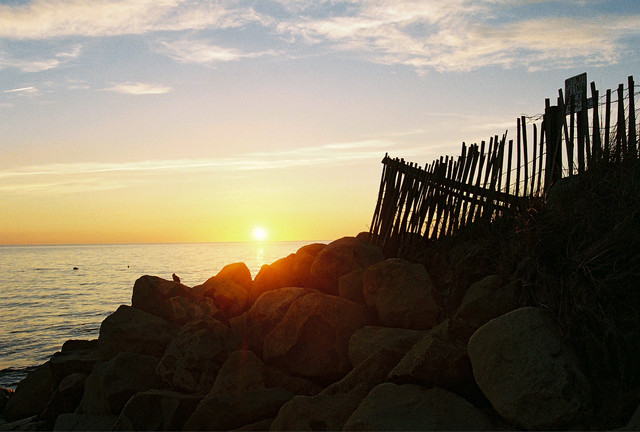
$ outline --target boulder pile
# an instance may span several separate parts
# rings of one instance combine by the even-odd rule
[[[98,340],[65,342],[60,351],[20,382],[14,392],[2,390],[2,430],[431,430],[580,429],[591,406],[590,386],[572,349],[565,344],[555,319],[543,308],[516,308],[517,283],[494,275],[470,285],[457,313],[445,318],[434,284],[424,266],[399,259],[385,259],[380,249],[361,235],[303,247],[296,253],[263,267],[253,279],[244,263],[230,264],[200,286],[190,287],[153,276],[143,276],[134,283],[131,306],[122,305],[102,322]]]

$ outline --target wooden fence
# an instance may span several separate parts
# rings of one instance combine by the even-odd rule
[[[444,156],[422,167],[412,163],[385,155],[378,197],[370,230],[370,239],[384,249],[386,256],[400,256],[412,243],[421,239],[438,239],[454,234],[465,226],[481,219],[489,221],[519,206],[526,207],[533,196],[544,196],[551,186],[561,178],[583,173],[597,161],[605,160],[619,162],[628,158],[638,158],[634,80],[630,75],[626,95],[622,83],[617,90],[617,100],[613,101],[610,89],[602,97],[591,82],[591,100],[583,93],[579,111],[574,113],[577,102],[572,96],[566,101],[560,89],[556,106],[551,106],[549,98],[545,102],[545,114],[536,118],[521,117],[517,119],[516,141],[507,138],[507,131],[500,138],[497,134],[486,142],[470,145],[462,144],[461,154],[457,157]],[[612,114],[616,116],[614,125],[611,118]]]

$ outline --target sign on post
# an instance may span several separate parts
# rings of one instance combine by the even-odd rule
[[[566,114],[576,113],[582,111],[582,105],[583,97],[587,102],[587,109],[593,107],[593,101],[591,98],[587,98],[587,74],[586,72],[565,80],[565,94]],[[571,103],[573,96],[573,105]]]

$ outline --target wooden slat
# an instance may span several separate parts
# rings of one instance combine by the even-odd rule
[[[599,109],[599,100],[598,96],[599,92],[596,88],[595,82],[591,82],[591,92],[593,103],[593,115],[592,120],[593,130],[592,134],[593,148],[593,157],[597,160],[601,158],[602,154],[602,148],[600,132]]]
[[[629,152],[630,156],[635,159],[637,155],[636,120],[635,113],[635,102],[634,89],[635,89],[633,76],[629,76],[628,79],[629,110],[629,126],[628,124],[629,134],[628,142]]]
[[[523,188],[523,196],[527,196],[528,176],[528,156],[527,139],[526,120],[524,116],[522,116],[522,122],[521,120],[522,130],[523,156],[523,162],[524,170],[523,177],[524,175]]]
[[[618,97],[617,108],[618,113],[616,131],[616,144],[617,148],[616,150],[616,154],[622,156],[617,159],[619,161],[627,155],[626,129],[625,124],[626,121],[624,113],[624,88],[623,84],[620,84],[617,93]]]
[[[605,116],[605,146],[604,150],[605,154],[605,160],[608,160],[611,150],[610,133],[611,133],[610,129],[611,123],[610,125],[611,107],[611,90],[607,89],[606,93]]]

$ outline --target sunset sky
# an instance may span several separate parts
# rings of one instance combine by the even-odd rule
[[[640,81],[640,6],[638,1],[406,0],[319,1],[305,0],[112,0],[0,0],[0,244],[243,241],[262,236],[272,240],[330,240],[368,230],[374,209],[385,152],[422,164],[445,154],[458,154],[462,141],[473,143],[515,129],[516,116],[542,114],[545,97],[555,98],[565,79],[583,72],[602,89],[615,88],[632,74]]]

